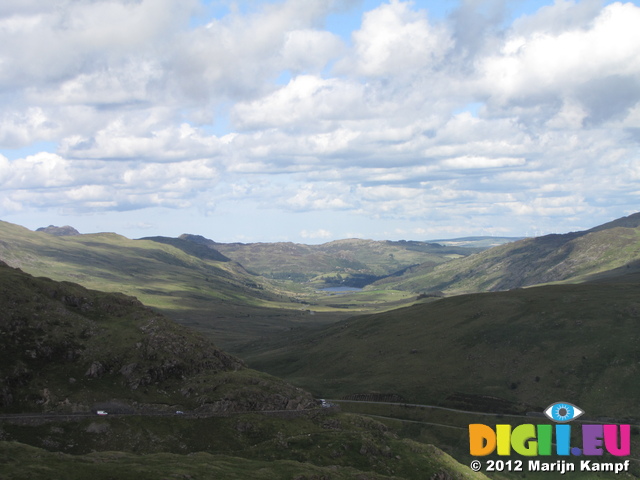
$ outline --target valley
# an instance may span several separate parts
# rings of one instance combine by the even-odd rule
[[[401,438],[383,424],[369,418],[322,407],[308,392],[270,375],[247,368],[243,361],[218,349],[209,339],[186,327],[181,326],[145,306],[133,297],[90,290],[72,283],[34,277],[0,263],[0,382],[0,471],[4,478],[50,479],[53,471],[56,478],[114,478],[158,478],[159,472],[215,478],[286,478],[290,475],[325,475],[345,479],[372,474],[377,478],[419,478],[423,475],[457,475],[467,479],[481,478],[434,446]],[[256,467],[262,472],[257,477],[252,472]]]
[[[439,405],[493,413],[522,413],[543,410],[551,397],[569,398],[596,417],[640,418],[640,411],[634,401],[640,393],[636,387],[640,354],[637,328],[640,312],[637,283],[620,283],[533,287],[514,291],[462,295],[372,315],[357,316],[311,332],[292,332],[270,342],[247,345],[243,357],[249,364],[331,398],[350,398],[364,394],[395,395],[403,402]]]
[[[61,467],[107,476],[88,456],[115,448],[127,453],[100,461],[112,467],[152,473],[154,466],[138,455],[165,455],[161,460],[190,475],[201,470],[197,462],[187,469],[179,455],[197,452],[204,464],[225,464],[223,478],[238,478],[259,464],[266,478],[286,478],[294,460],[305,474],[349,479],[370,471],[378,478],[429,478],[415,472],[456,472],[457,478],[486,478],[457,463],[469,464],[467,424],[496,422],[486,417],[528,419],[556,400],[570,401],[587,411],[587,420],[631,423],[633,452],[640,448],[638,399],[640,296],[640,213],[584,231],[522,239],[458,239],[436,243],[411,241],[391,242],[350,239],[320,245],[278,244],[222,244],[194,234],[133,240],[112,233],[78,234],[68,229],[37,232],[0,221],[0,251],[3,324],[1,405],[4,413],[32,412],[66,414],[95,411],[102,404],[134,415],[41,422],[28,426],[2,419],[0,434],[3,452],[22,459],[33,448],[63,452]],[[298,412],[296,417],[269,417],[259,412],[271,410]],[[336,410],[321,408],[320,397],[337,405]],[[43,451],[37,455],[47,464],[58,462]],[[488,478],[520,478],[502,471]],[[151,420],[140,412],[165,414]],[[568,475],[564,478],[620,478]]]
[[[232,350],[238,345],[300,326],[324,325],[353,314],[384,310],[410,304],[417,295],[407,291],[363,292],[347,297],[323,294],[320,290],[327,287],[360,285],[419,263],[441,263],[479,250],[436,245],[423,242],[381,242],[349,240],[318,246],[306,246],[290,244],[219,244],[196,235],[184,235],[180,238],[154,237],[134,241],[113,233],[54,235],[41,231],[36,232],[5,222],[0,222],[0,260],[34,275],[46,276],[55,280],[76,282],[93,289],[131,295],[180,323],[204,333],[225,349]]]

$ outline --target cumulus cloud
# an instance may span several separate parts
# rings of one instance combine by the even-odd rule
[[[355,118],[364,118],[367,106],[363,104],[363,88],[360,84],[333,79],[326,79],[313,75],[298,75],[285,86],[269,95],[255,101],[237,104],[233,110],[234,122],[240,128],[249,130],[275,128],[286,128],[300,130],[323,130],[340,128],[338,122],[343,122]]]
[[[137,116],[127,116],[117,117],[103,129],[96,131],[92,137],[88,137],[77,135],[67,137],[61,142],[60,151],[69,158],[85,159],[89,158],[111,160],[133,159],[155,161],[178,161],[202,157],[212,158],[220,154],[226,143],[225,139],[202,135],[199,130],[186,123],[174,125],[146,116],[138,119],[139,123],[133,121]]]
[[[353,68],[357,74],[368,76],[400,76],[424,69],[433,69],[437,67],[453,44],[448,31],[442,26],[430,24],[425,11],[414,11],[409,3],[396,0],[391,0],[389,4],[384,4],[365,14],[360,30],[353,32],[354,50],[349,62],[350,66],[342,65],[343,69]]]
[[[307,2],[290,0],[274,5],[267,4],[257,11],[246,14],[233,12],[222,19],[214,19],[204,27],[186,32],[176,37],[167,60],[167,67],[171,74],[170,81],[184,98],[199,102],[212,100],[251,98],[269,91],[273,80],[284,70],[299,71],[304,68],[323,68],[322,61],[328,61],[341,47],[341,42],[329,32],[315,31],[314,27],[333,7],[333,2],[325,0],[311,0]],[[301,48],[309,48],[306,59],[301,57]]]
[[[484,88],[492,101],[498,106],[529,105],[533,108],[540,106],[557,105],[556,110],[560,108],[566,98],[580,103],[586,110],[591,121],[597,123],[608,119],[617,114],[623,114],[639,101],[640,73],[640,61],[637,52],[640,47],[640,32],[637,27],[640,17],[640,8],[632,4],[614,3],[601,10],[597,16],[587,23],[581,25],[569,24],[565,30],[554,29],[534,30],[527,28],[518,31],[518,25],[509,33],[500,52],[489,55],[479,63],[479,69],[483,76]],[[554,112],[553,108],[545,108],[543,112]]]
[[[481,169],[507,167],[520,166],[525,164],[526,160],[523,158],[492,158],[472,156],[464,156],[447,159],[442,162],[444,166],[456,169]]]
[[[3,180],[2,190],[20,190],[56,187],[66,186],[74,183],[74,179],[69,162],[56,154],[43,152],[35,155],[29,156],[16,162],[10,162],[4,157],[0,157],[0,176]]]
[[[640,7],[632,3],[558,0],[508,24],[509,2],[498,0],[462,0],[450,16],[439,20],[417,2],[389,0],[364,11],[350,36],[324,27],[328,15],[352,9],[357,3],[326,0],[260,2],[211,18],[189,19],[207,12],[197,0],[88,0],[3,2],[0,10],[0,187],[4,195],[0,210],[62,208],[66,211],[122,211],[153,207],[184,208],[202,204],[207,212],[227,202],[289,212],[323,211],[420,222],[436,229],[444,223],[464,222],[488,232],[511,228],[505,218],[522,218],[515,229],[546,217],[567,217],[590,226],[593,215],[603,215],[609,204],[625,215],[637,206],[640,124]],[[55,143],[56,151],[13,153],[43,141]],[[329,232],[306,230],[302,236]]]
[[[528,36],[545,34],[558,35],[568,31],[586,28],[600,13],[602,6],[601,0],[583,0],[579,2],[572,0],[555,0],[552,5],[541,6],[534,14],[522,16],[514,21],[511,30],[518,33],[519,35]]]
[[[30,106],[24,109],[13,109],[9,108],[0,114],[0,145],[11,148],[17,148],[35,142],[46,140],[52,140],[58,137],[61,132],[61,127],[60,123],[49,117],[45,111],[41,107],[35,106]]]
[[[339,184],[327,184],[319,186],[308,184],[298,189],[295,193],[283,202],[283,206],[296,211],[319,210],[327,209],[334,210],[346,209],[352,207],[349,201],[349,191]]]

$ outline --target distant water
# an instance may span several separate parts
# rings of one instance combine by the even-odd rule
[[[360,291],[364,290],[362,288],[348,287],[330,287],[328,288],[320,289],[319,291],[323,292],[332,293],[348,293],[353,292]]]

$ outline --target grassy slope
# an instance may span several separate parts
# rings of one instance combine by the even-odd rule
[[[104,450],[98,452],[79,455],[52,453],[20,443],[0,441],[0,469],[4,479],[25,479],[32,480],[56,478],[75,479],[149,479],[168,478],[231,479],[314,479],[329,478],[338,480],[369,479],[422,480],[426,478],[454,478],[462,480],[487,479],[483,474],[475,473],[435,447],[410,440],[399,439],[380,423],[356,416],[344,414],[324,420],[274,421],[267,418],[243,417],[201,420],[199,429],[194,425],[184,425],[184,420],[162,427],[171,429],[164,432],[150,426],[136,428],[131,425],[119,425],[114,420],[101,420],[102,433],[84,433],[84,437],[107,437],[113,437],[118,431],[123,438],[130,438],[132,433],[144,435],[164,435],[178,442],[193,442],[197,444],[195,453],[148,453],[144,455]],[[57,436],[50,431],[64,431],[66,441],[75,440],[74,432],[69,425],[49,425],[48,437]],[[215,437],[220,441],[226,437],[237,450],[231,451],[223,447],[220,452],[205,445]],[[199,439],[186,433],[191,429],[200,431]],[[89,428],[85,425],[76,425],[76,432]]]
[[[414,268],[399,279],[389,279],[379,283],[385,288],[416,291],[443,291],[449,294],[469,293],[476,291],[495,291],[558,281],[573,282],[581,280],[588,276],[619,268],[640,259],[640,213],[586,231],[532,238],[500,246],[462,259],[458,259],[435,267],[429,264]]]
[[[538,287],[513,291],[458,296],[375,315],[356,317],[312,333],[299,334],[268,345],[253,345],[257,353],[245,357],[252,366],[285,378],[322,396],[337,398],[345,395],[375,392],[399,394],[412,403],[452,404],[446,400],[457,392],[498,397],[513,403],[515,408],[542,408],[560,399],[575,403],[594,416],[640,417],[640,410],[636,400],[640,395],[640,338],[638,327],[640,323],[639,284],[602,283],[594,284]],[[483,408],[479,400],[475,406]]]
[[[186,416],[151,417],[134,415],[80,418],[69,421],[54,420],[21,422],[13,419],[0,420],[0,476],[4,478],[163,478],[167,471],[206,478],[290,478],[293,474],[329,475],[333,478],[371,477],[416,479],[444,473],[462,478],[480,478],[432,446],[401,439],[377,422],[353,415],[336,414],[317,407],[310,395],[276,378],[248,369],[237,359],[221,351],[202,336],[160,316],[130,297],[88,290],[76,284],[35,277],[0,264],[0,408],[5,412],[84,412],[102,407],[112,412],[129,410],[138,412],[186,410],[203,413],[222,412],[224,417],[193,418]],[[294,410],[312,408],[304,417],[289,419],[259,415],[258,411],[280,409]],[[23,444],[76,455],[50,454]],[[194,458],[183,454],[205,451]]]
[[[157,292],[166,298],[164,306],[178,306],[186,299],[197,299],[198,295],[214,300],[255,304],[276,297],[266,286],[256,284],[256,278],[243,271],[242,267],[232,263],[191,255],[173,246],[150,241],[136,241],[111,233],[58,237],[30,230],[4,222],[0,222],[0,259],[29,273],[47,271],[53,279],[81,282],[87,287],[108,291],[117,291],[136,296],[153,307],[158,301]]]

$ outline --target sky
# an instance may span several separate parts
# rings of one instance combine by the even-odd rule
[[[199,234],[220,242],[276,242],[322,243],[343,238],[426,240],[476,235],[529,236],[582,230],[640,211],[640,3],[591,0],[235,0],[3,0],[0,4],[0,219],[30,228],[71,225],[82,233],[115,232],[130,238],[159,235]]]

